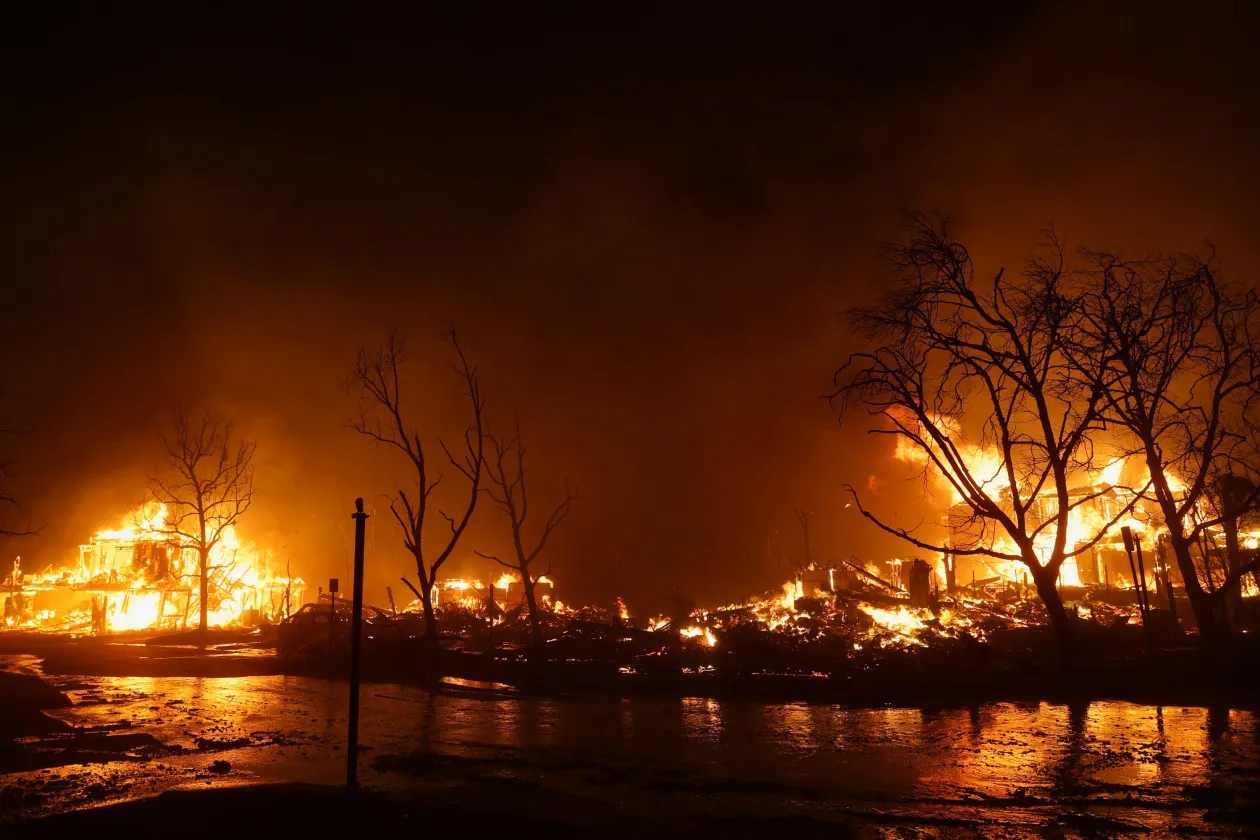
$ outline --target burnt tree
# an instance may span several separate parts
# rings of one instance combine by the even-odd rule
[[[506,560],[497,556],[477,551],[478,555],[514,571],[520,575],[528,606],[531,640],[535,650],[540,648],[542,641],[535,587],[539,578],[549,573],[550,568],[539,576],[535,563],[545,547],[551,534],[569,514],[578,494],[576,488],[570,488],[566,479],[564,500],[557,504],[543,524],[535,542],[528,544],[524,531],[530,509],[525,464],[526,446],[521,435],[518,417],[511,437],[487,433],[491,450],[485,466],[490,480],[486,491],[509,522],[512,540],[513,556]]]
[[[892,275],[878,304],[849,310],[850,323],[870,348],[852,355],[837,372],[832,399],[840,414],[859,404],[880,421],[870,432],[898,437],[914,451],[923,465],[924,482],[933,471],[947,482],[954,495],[955,533],[946,540],[934,540],[920,530],[897,527],[864,506],[856,490],[847,486],[860,513],[883,530],[921,548],[957,556],[977,556],[1026,565],[1065,652],[1074,649],[1072,628],[1056,585],[1061,566],[1069,558],[1090,550],[1107,529],[1069,544],[1069,520],[1073,511],[1102,493],[1070,493],[1073,476],[1089,469],[1094,455],[1092,438],[1104,403],[1096,372],[1087,376],[1065,363],[1063,327],[1075,317],[1077,303],[1067,289],[1067,274],[1061,248],[1052,236],[1043,256],[1033,258],[1016,279],[999,270],[990,280],[978,280],[968,249],[950,237],[945,223],[918,217],[902,241],[888,248]],[[976,457],[977,442],[995,457]]]
[[[1255,432],[1256,411],[1260,406],[1260,301],[1254,290],[1233,287],[1221,280],[1211,260],[1188,256],[1127,261],[1109,252],[1086,252],[1090,267],[1082,273],[1085,305],[1076,333],[1078,367],[1090,366],[1097,357],[1108,360],[1104,380],[1105,420],[1132,435],[1134,452],[1143,456],[1151,477],[1145,495],[1157,505],[1202,638],[1210,644],[1219,638],[1227,622],[1223,602],[1239,592],[1242,577],[1255,566],[1241,563],[1236,530],[1237,518],[1260,506],[1260,459]],[[1192,551],[1213,541],[1223,531],[1228,561],[1222,586],[1214,586],[1206,551],[1201,574]]]
[[[168,458],[165,475],[154,476],[150,483],[150,495],[154,501],[166,507],[166,517],[156,529],[170,538],[195,549],[198,557],[199,595],[199,627],[202,632],[208,630],[210,559],[214,550],[250,507],[254,489],[252,459],[257,447],[256,442],[233,440],[232,424],[207,412],[194,421],[182,410],[174,417],[172,434],[161,437]]]
[[[439,647],[439,636],[433,602],[434,588],[441,568],[451,555],[465,531],[478,502],[485,459],[483,418],[484,404],[475,368],[470,363],[455,332],[453,328],[445,335],[459,359],[455,369],[464,385],[464,395],[469,401],[471,420],[463,435],[465,450],[458,458],[439,437],[438,444],[450,465],[469,483],[467,500],[457,518],[437,509],[450,531],[435,551],[426,552],[424,533],[431,495],[444,477],[429,464],[417,419],[404,411],[401,392],[401,368],[407,360],[406,343],[396,334],[391,334],[384,344],[372,350],[361,349],[348,382],[360,390],[363,398],[372,408],[361,410],[360,419],[349,425],[353,430],[400,453],[414,472],[416,486],[410,491],[401,488],[389,499],[391,512],[401,528],[405,548],[414,557],[419,585],[418,591],[425,617],[427,638],[432,650]]]

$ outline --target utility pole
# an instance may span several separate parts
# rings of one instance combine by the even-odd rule
[[[355,536],[351,644],[351,662],[347,767],[347,787],[351,792],[357,788],[358,734],[359,725],[363,592],[365,532],[368,515],[363,511],[363,499],[359,497],[356,501],[356,512],[351,516],[355,521]]]

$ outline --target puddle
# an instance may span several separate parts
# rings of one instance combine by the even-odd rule
[[[900,709],[848,710],[839,707],[698,699],[539,699],[499,694],[501,686],[464,685],[436,694],[404,685],[363,686],[360,779],[366,785],[396,790],[499,780],[527,783],[652,814],[722,813],[854,815],[877,823],[967,826],[989,836],[1014,827],[1062,826],[1071,832],[1197,831],[1244,826],[1260,812],[1260,748],[1254,713],[1108,702],[1075,705],[1005,704],[932,712]],[[54,677],[75,704],[48,714],[91,733],[102,760],[0,776],[5,817],[40,814],[148,795],[176,787],[284,781],[338,783],[345,773],[346,684],[299,677]],[[56,750],[58,742],[45,739],[37,749]],[[34,667],[26,658],[8,667]]]

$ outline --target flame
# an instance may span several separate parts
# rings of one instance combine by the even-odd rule
[[[882,631],[893,634],[897,640],[921,647],[924,643],[916,635],[926,627],[925,621],[918,611],[901,606],[895,609],[887,609],[860,603],[860,609],[870,617],[874,623],[870,636],[874,638]]]
[[[1144,458],[1139,455],[1116,457],[1099,467],[1082,468],[1072,473],[1063,549],[1069,556],[1060,564],[1060,585],[1081,586],[1093,581],[1082,578],[1079,556],[1093,560],[1092,549],[1122,550],[1121,529],[1127,527],[1153,545],[1160,528],[1148,521],[1149,473]],[[1005,495],[1009,478],[1002,456],[997,450],[962,439],[960,418],[932,414],[932,423],[949,438],[963,469],[950,469],[950,459],[932,442],[928,452],[905,436],[897,436],[894,459],[925,467],[933,488],[947,491],[950,507],[965,500],[954,484],[965,485],[963,471],[990,497]],[[1037,533],[1032,546],[1036,559],[1044,565],[1051,559],[1059,531],[1057,488],[1053,484],[1044,490],[1032,509],[1047,524]],[[1020,561],[980,559],[981,563],[999,577],[1017,583],[1025,582],[1028,568]],[[986,546],[1000,553],[1017,555],[1021,552],[1009,535],[1001,532],[984,536]],[[1173,492],[1184,492],[1185,486],[1178,476],[1168,472],[1168,483]],[[1128,486],[1121,483],[1124,476],[1143,475],[1140,483]],[[1117,513],[1132,504],[1133,512],[1116,521]],[[952,482],[937,464],[938,460],[957,480]],[[917,428],[913,419],[903,425],[913,430]],[[950,529],[948,516],[941,524]],[[1254,545],[1260,547],[1260,533]]]
[[[1170,471],[1165,472],[1166,479],[1169,489],[1173,493],[1184,493],[1188,488],[1186,484],[1174,473]],[[1147,472],[1148,480],[1150,475],[1149,470]]]
[[[122,527],[118,529],[102,529],[93,536],[93,541],[109,541],[132,542],[142,540],[155,541],[163,539],[167,512],[167,505],[157,502],[147,502],[124,519]]]
[[[36,599],[48,591],[80,592],[85,596],[81,606],[60,616],[54,610],[35,610],[30,626],[74,633],[196,627],[200,617],[200,565],[196,547],[169,528],[167,506],[150,501],[123,518],[121,527],[99,529],[81,549],[77,569],[51,569],[39,576],[24,575],[23,589]],[[276,620],[301,607],[306,584],[299,578],[290,579],[272,571],[268,553],[242,541],[234,528],[227,527],[208,555],[209,600],[206,620],[211,627],[240,624],[255,610],[259,620]]]
[[[932,413],[932,424],[946,436],[953,445],[962,469],[950,469],[950,475],[964,488],[969,482],[963,476],[964,472],[979,489],[990,496],[1007,486],[1008,478],[1002,457],[993,450],[962,440],[960,418]],[[949,496],[953,505],[965,500],[953,481],[936,466],[928,452],[908,438],[900,435],[896,439],[895,458],[904,462],[927,467],[934,485]],[[949,465],[952,459],[926,437],[932,453],[941,464]]]
[[[432,592],[434,607],[444,609],[463,609],[476,612],[484,608],[486,598],[490,593],[481,581],[452,578],[439,581],[434,586]],[[412,610],[421,610],[421,604],[417,600],[407,609]]]
[[[1102,469],[1092,483],[1100,485],[1110,485],[1115,486],[1120,482],[1123,471],[1126,464],[1126,460],[1122,458],[1117,458]]]
[[[783,594],[782,603],[783,608],[790,611],[795,612],[796,609],[795,604],[796,599],[804,597],[803,583],[799,580],[785,582],[782,587]]]
[[[716,642],[716,638],[711,630],[693,625],[685,627],[679,631],[680,635],[685,638],[695,638],[702,641],[706,646],[711,647],[715,646]]]
[[[433,587],[434,608],[464,610],[479,616],[484,616],[491,594],[500,605],[505,602],[511,586],[520,583],[520,578],[514,574],[505,572],[489,586],[479,579],[448,578],[438,581]],[[543,604],[550,607],[553,612],[560,613],[568,609],[561,601],[554,601],[551,595],[544,593],[540,596]],[[536,585],[554,586],[553,580],[542,574],[534,580]],[[417,611],[421,609],[420,601],[416,600],[403,611]]]

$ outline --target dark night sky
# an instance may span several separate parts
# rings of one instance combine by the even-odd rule
[[[9,453],[26,513],[43,533],[1,549],[51,563],[140,499],[166,413],[177,403],[214,406],[260,442],[257,507],[241,531],[290,556],[310,581],[343,571],[342,531],[356,495],[374,498],[398,485],[388,455],[341,429],[357,410],[341,383],[357,348],[400,326],[413,344],[412,403],[431,416],[433,432],[458,433],[462,408],[439,331],[453,317],[481,367],[493,417],[521,410],[540,498],[569,476],[583,496],[553,546],[560,598],[658,606],[673,590],[707,603],[778,585],[789,571],[767,560],[767,542],[800,554],[792,506],[813,508],[818,551],[883,558],[899,550],[843,510],[842,483],[875,484],[874,503],[912,523],[928,512],[883,440],[863,437],[859,418],[841,430],[820,397],[849,344],[839,314],[878,280],[877,244],[895,234],[902,208],[949,211],[985,269],[1019,263],[1042,226],[1053,221],[1075,243],[1139,250],[1182,250],[1215,240],[1232,277],[1251,276],[1260,137],[1251,47],[1260,31],[1254,3],[1045,4],[888,2],[818,17],[769,4],[430,4],[426,14],[298,14],[301,4],[263,4],[269,11],[119,14],[115,4],[4,12],[0,169],[5,316],[0,325],[4,422],[35,429]],[[450,571],[491,574],[470,551],[496,548],[504,526],[487,504]],[[408,569],[382,509],[368,579],[376,589]]]

